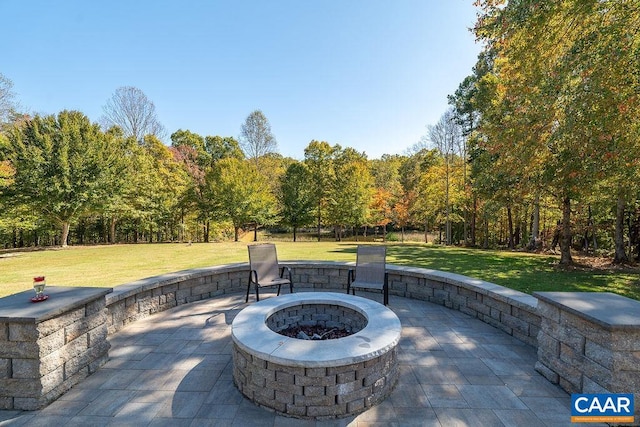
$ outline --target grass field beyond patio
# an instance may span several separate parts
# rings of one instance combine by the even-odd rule
[[[0,255],[0,297],[31,289],[33,276],[46,275],[48,285],[112,287],[146,277],[192,268],[248,261],[247,243],[234,243],[184,244],[151,244],[75,247],[24,252],[6,252]],[[407,244],[389,243],[388,248],[388,263],[399,265],[414,266],[453,272],[482,279],[528,293],[535,291],[593,291],[612,292],[640,300],[640,277],[637,271],[606,268],[593,269],[581,268],[562,270],[557,267],[557,257],[542,255],[445,247],[421,244]],[[279,260],[355,261],[357,243],[323,242],[277,242]]]

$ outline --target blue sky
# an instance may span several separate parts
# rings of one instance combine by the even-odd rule
[[[242,123],[252,110],[261,109],[269,120],[281,154],[302,160],[305,146],[313,139],[365,151],[369,158],[378,158],[383,154],[400,154],[420,140],[428,124],[435,124],[447,107],[447,97],[471,71],[481,47],[468,30],[474,24],[476,11],[471,0],[227,0],[171,1],[118,0],[100,1],[0,0],[3,31],[0,40],[0,72],[13,81],[17,99],[26,111],[51,115],[65,109],[79,110],[98,122],[105,104],[119,86],[137,86],[154,102],[160,120],[170,133],[183,128],[199,134],[238,137]]]

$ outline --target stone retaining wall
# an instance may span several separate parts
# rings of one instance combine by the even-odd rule
[[[50,296],[48,301],[34,304],[29,301],[34,292],[27,291],[4,298],[0,304],[0,409],[35,410],[46,406],[107,362],[110,345],[107,339],[107,312],[104,295],[112,289],[89,288],[49,287],[45,290]]]
[[[575,292],[539,292],[534,294],[539,298],[539,312],[542,317],[541,330],[539,335],[538,358],[535,369],[552,382],[558,384],[569,393],[633,393],[640,396],[640,302],[622,296],[609,293]],[[640,406],[636,398],[636,417],[640,418]]]
[[[389,294],[428,301],[461,311],[496,327],[530,345],[537,346],[537,337],[540,326],[540,317],[536,312],[537,301],[535,297],[488,282],[456,274],[428,269],[388,265],[389,279]],[[107,295],[107,305],[109,309],[108,330],[112,334],[129,323],[175,306],[228,293],[246,291],[249,269],[248,263],[242,263],[183,271],[145,279],[116,287],[112,294]],[[292,268],[294,288],[322,290],[346,289],[348,270],[354,267],[353,263],[300,261],[281,263]]]

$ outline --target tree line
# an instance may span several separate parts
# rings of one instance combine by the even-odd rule
[[[474,32],[484,47],[473,70],[449,98],[450,107],[435,124],[427,126],[427,134],[404,154],[370,159],[364,153],[324,141],[309,141],[301,160],[280,156],[266,116],[256,109],[242,125],[240,137],[202,136],[181,128],[170,135],[170,145],[162,144],[164,129],[157,121],[152,103],[137,88],[120,88],[106,106],[100,124],[93,123],[79,111],[65,111],[49,116],[18,114],[7,77],[0,80],[0,241],[6,247],[118,242],[207,241],[239,238],[239,233],[264,227],[292,231],[294,241],[300,229],[313,230],[319,239],[323,230],[331,230],[334,238],[365,236],[373,228],[384,237],[388,231],[420,230],[425,240],[487,248],[560,249],[562,264],[572,263],[571,249],[605,252],[621,263],[637,255],[640,245],[639,161],[640,123],[640,15],[638,3],[630,0],[563,0],[558,2],[478,0],[480,13]]]
[[[483,203],[499,205],[508,210],[510,235],[512,212],[530,211],[534,220],[532,238],[537,239],[541,205],[556,207],[561,217],[555,238],[559,245],[562,264],[572,264],[571,245],[586,248],[596,245],[612,250],[614,262],[627,262],[632,253],[638,254],[640,228],[639,177],[640,119],[640,5],[636,0],[563,0],[557,1],[503,0],[480,0],[475,3],[481,10],[474,32],[485,46],[471,75],[460,86],[452,98],[460,121],[466,129],[475,193]]]

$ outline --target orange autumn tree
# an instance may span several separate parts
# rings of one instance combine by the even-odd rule
[[[372,224],[382,227],[383,236],[383,240],[386,241],[386,227],[392,220],[392,211],[393,202],[392,200],[393,196],[391,192],[383,188],[377,188],[374,193],[370,208],[370,216]]]

